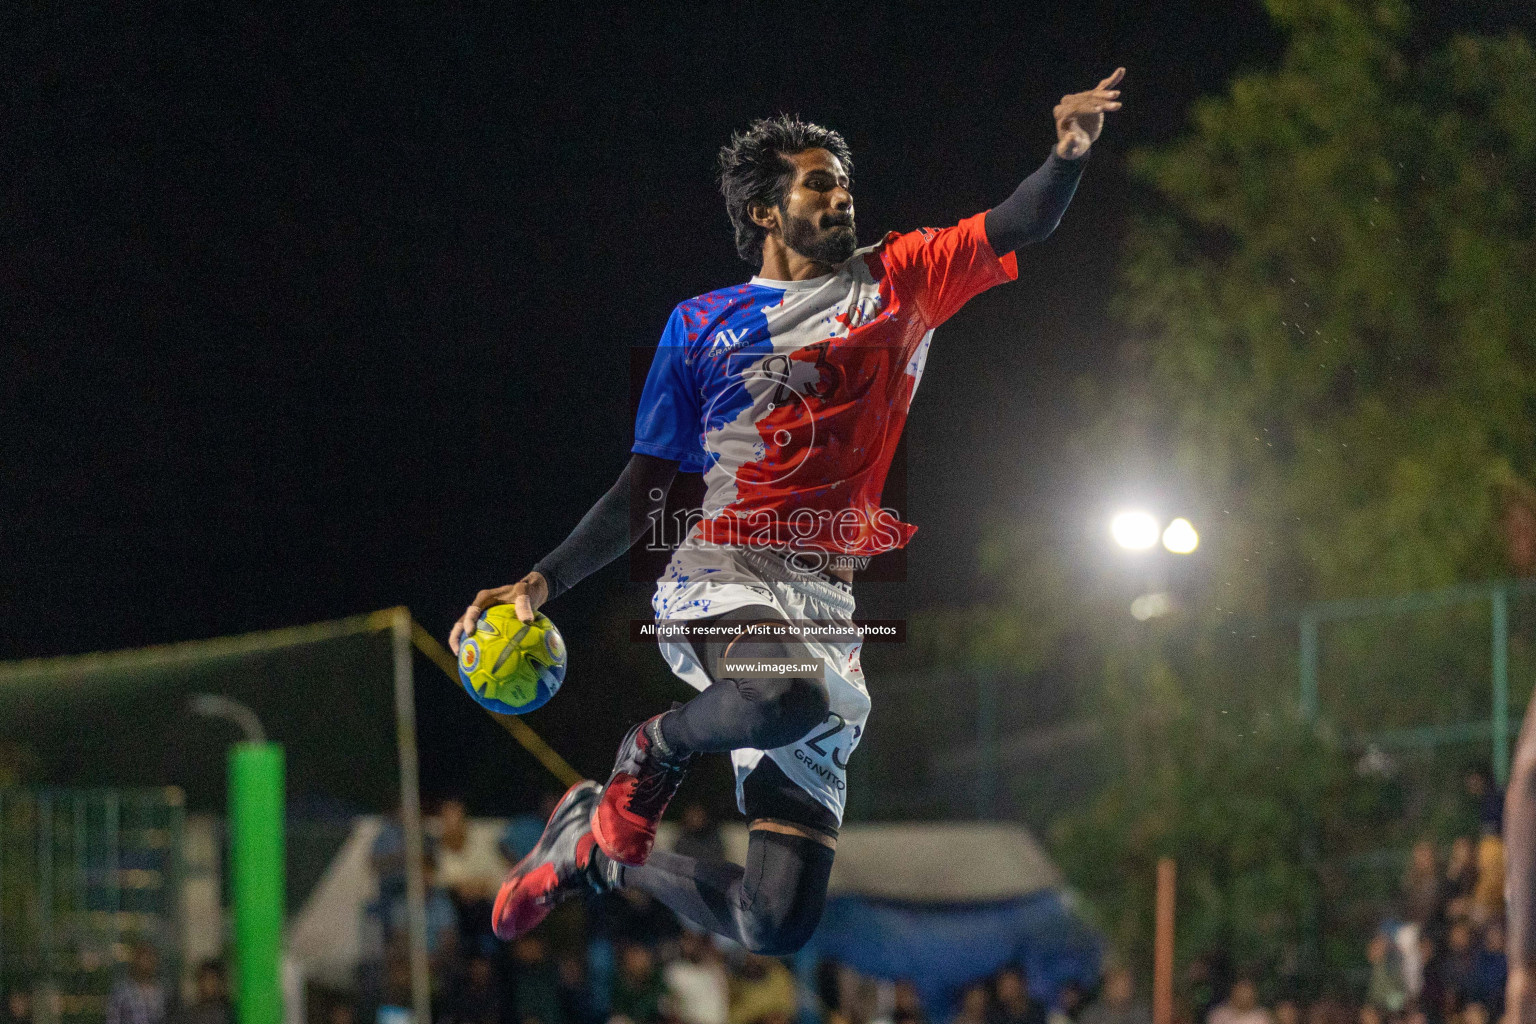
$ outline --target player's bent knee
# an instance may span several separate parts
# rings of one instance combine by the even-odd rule
[[[822,680],[806,677],[795,677],[788,680],[789,685],[782,699],[785,719],[799,730],[794,738],[798,738],[822,722],[830,712],[830,696],[828,688]]]
[[[757,909],[749,913],[742,929],[742,943],[749,952],[766,956],[788,956],[802,948],[814,932],[820,920],[822,907],[819,903],[814,907],[788,913]]]
[[[826,719],[830,711],[830,694],[823,681],[807,677],[792,677],[776,681],[760,703],[761,719],[754,733],[752,745],[762,749],[773,749],[795,742]]]

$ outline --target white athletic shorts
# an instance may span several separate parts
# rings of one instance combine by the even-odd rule
[[[772,606],[785,620],[851,623],[856,603],[850,591],[819,577],[794,572],[773,552],[718,545],[690,538],[678,548],[659,581],[652,602],[657,621],[706,618],[749,605]],[[833,812],[840,825],[846,804],[847,763],[864,730],[871,705],[860,662],[861,641],[824,641],[807,638],[803,641],[810,656],[824,659],[830,703],[829,718],[794,743],[767,751],[744,747],[733,751],[738,803],[744,813],[742,786],[746,777],[766,754],[788,777]],[[664,658],[677,676],[701,692],[711,684],[710,677],[698,662],[689,644],[661,637],[658,642]]]

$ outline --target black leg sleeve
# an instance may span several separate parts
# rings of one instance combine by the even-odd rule
[[[733,940],[752,952],[773,956],[787,955],[799,949],[814,932],[823,912],[834,851],[821,843],[802,837],[754,829],[750,834],[746,868],[727,862],[709,862],[655,850],[644,866],[623,868],[620,884],[641,889],[698,926]]]

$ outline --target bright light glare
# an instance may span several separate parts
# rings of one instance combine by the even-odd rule
[[[1152,593],[1139,596],[1131,603],[1131,614],[1139,621],[1144,621],[1167,614],[1172,610],[1172,601],[1170,595],[1166,593]]]
[[[1183,518],[1175,518],[1162,533],[1162,543],[1168,551],[1178,554],[1189,554],[1197,549],[1199,542],[1199,536],[1190,522]]]
[[[1156,519],[1148,513],[1140,511],[1128,511],[1116,515],[1111,522],[1111,532],[1115,542],[1124,548],[1132,550],[1145,550],[1156,545],[1159,534],[1159,525]]]

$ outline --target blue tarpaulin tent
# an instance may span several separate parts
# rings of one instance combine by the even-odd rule
[[[1025,968],[1034,997],[1049,1002],[1069,978],[1089,988],[1097,982],[1102,955],[1101,939],[1074,911],[1059,873],[1024,828],[991,822],[895,825],[850,825],[841,833],[826,911],[816,935],[796,959],[802,979],[809,985],[817,961],[828,956],[874,978],[913,980],[934,1018],[942,1020],[965,985],[986,978],[1011,963]]]

